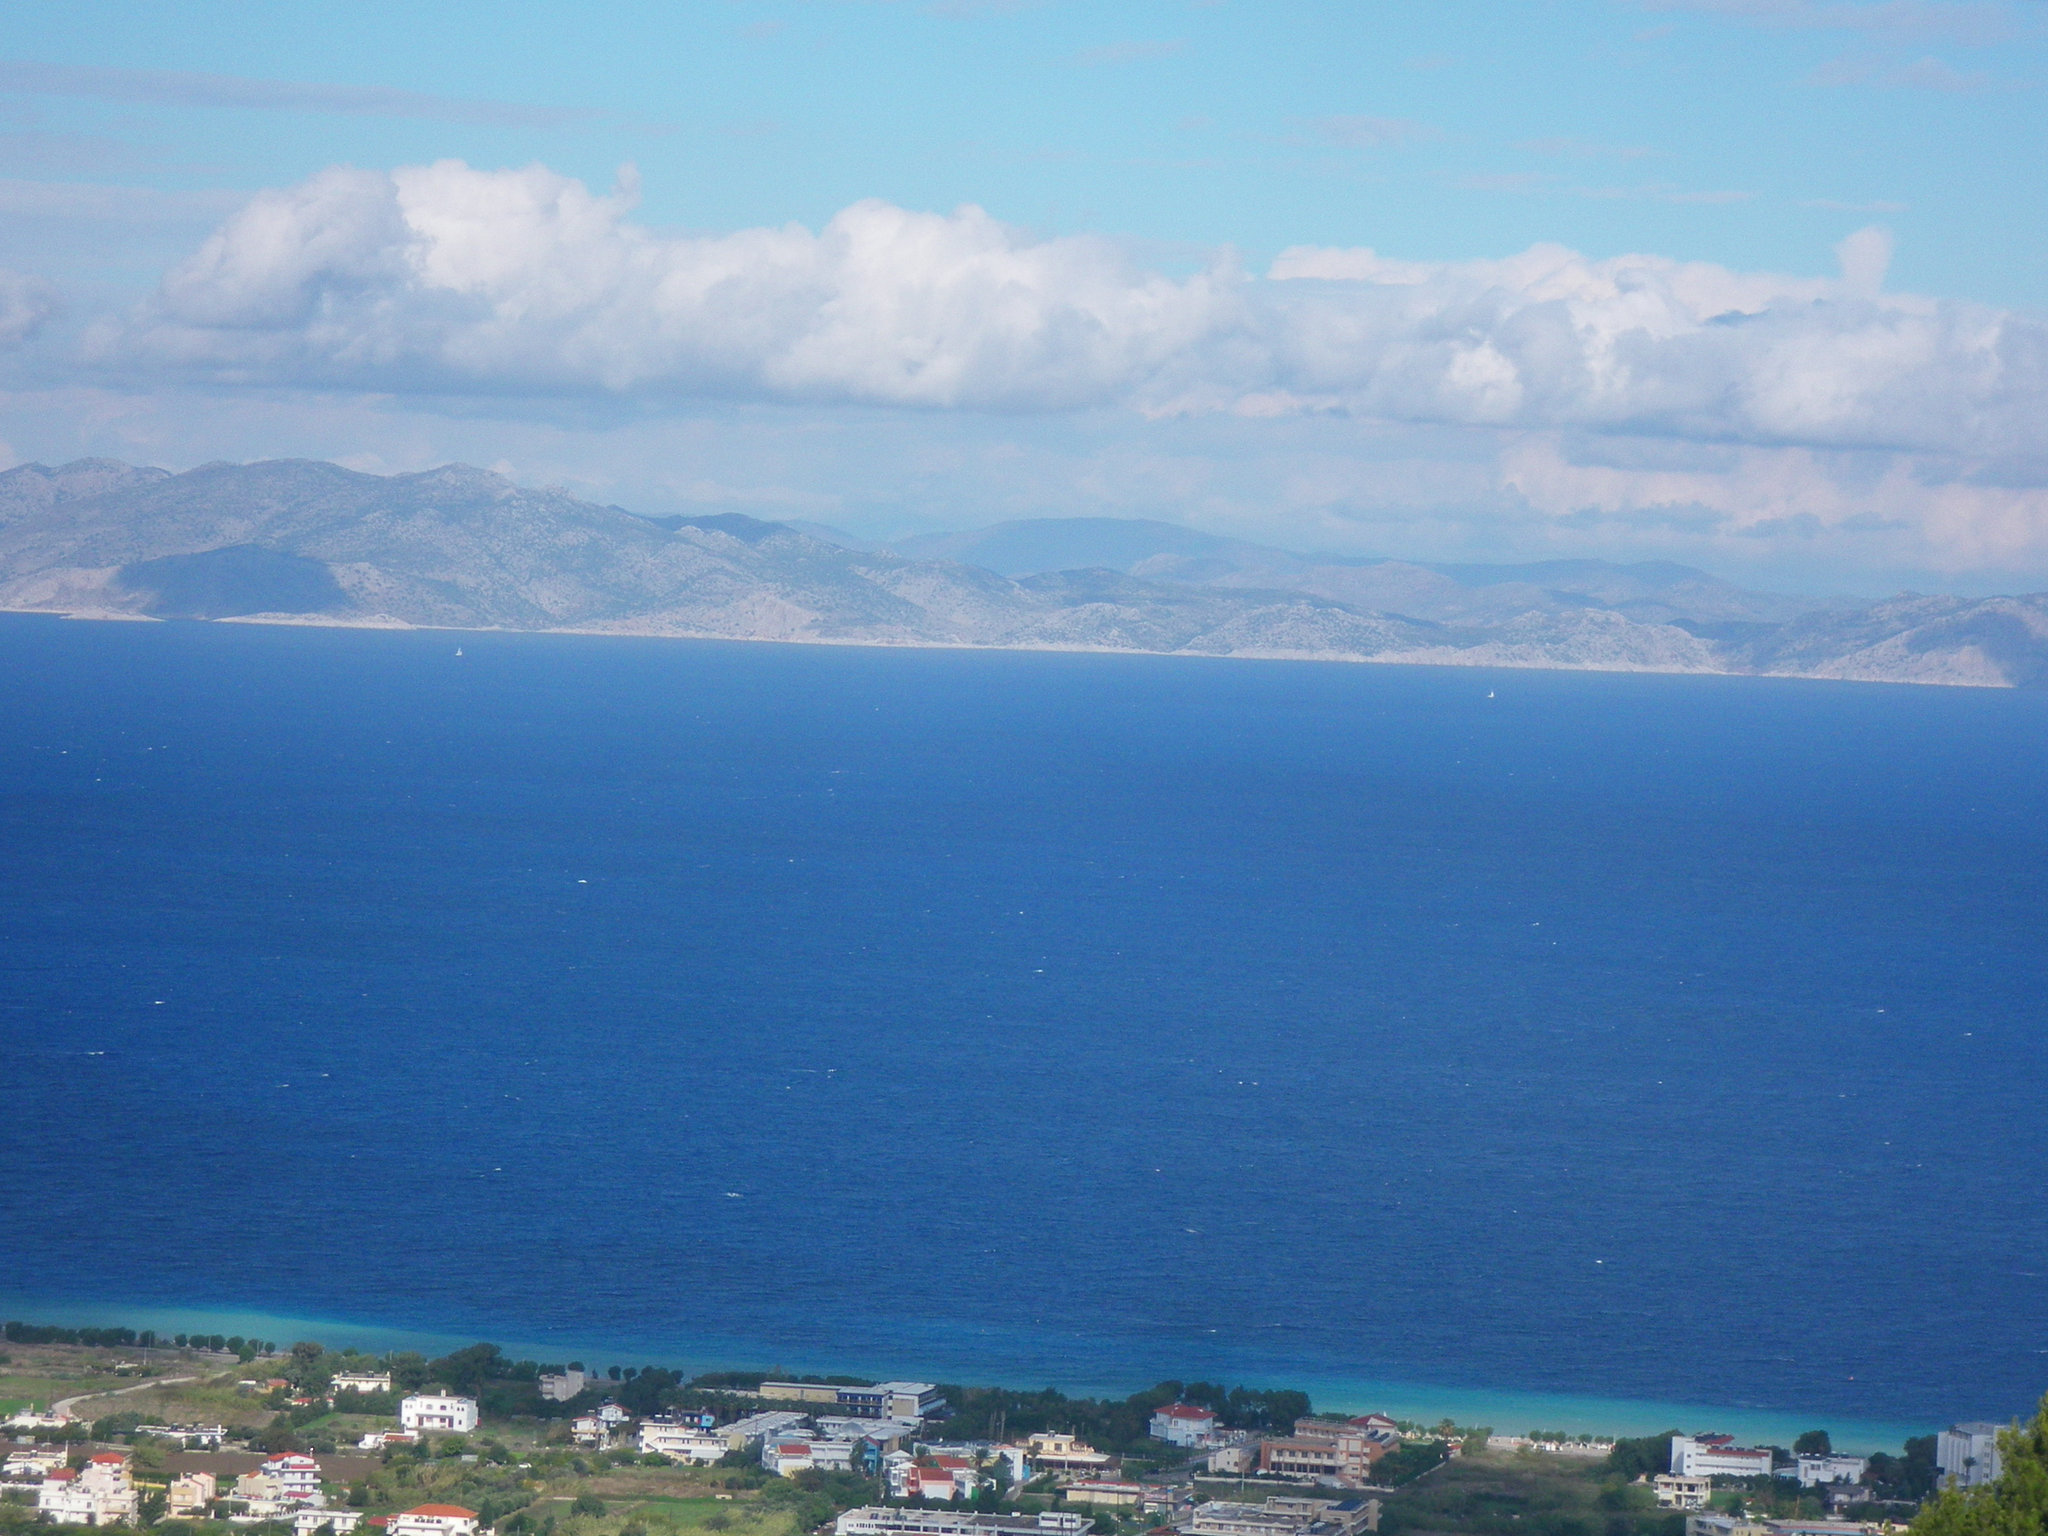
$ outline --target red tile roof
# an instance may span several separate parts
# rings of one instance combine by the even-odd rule
[[[1155,1411],[1158,1414],[1181,1419],[1213,1419],[1217,1416],[1213,1411],[1186,1404],[1176,1404],[1165,1406]]]
[[[428,1517],[474,1520],[478,1518],[476,1512],[462,1507],[442,1504],[426,1504],[401,1512],[405,1515]]]

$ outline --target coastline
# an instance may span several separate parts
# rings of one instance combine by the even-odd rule
[[[1049,1385],[1071,1396],[1123,1396],[1176,1374],[1167,1368],[1113,1376],[1077,1371],[1027,1379],[997,1367],[979,1372],[960,1360],[924,1364],[895,1352],[869,1359],[853,1351],[797,1354],[755,1341],[697,1336],[686,1345],[666,1349],[589,1337],[535,1341],[505,1335],[279,1315],[258,1310],[55,1302],[0,1295],[0,1317],[59,1326],[131,1326],[171,1333],[236,1333],[289,1343],[302,1339],[369,1352],[409,1350],[432,1356],[488,1339],[516,1358],[675,1368],[689,1372],[761,1368],[797,1374],[859,1374],[878,1378],[902,1373],[1027,1390]],[[1404,1421],[1433,1423],[1446,1418],[1513,1436],[1539,1430],[1603,1436],[1636,1436],[1671,1430],[1730,1433],[1747,1442],[1789,1444],[1806,1429],[1827,1428],[1837,1448],[1853,1453],[1898,1452],[1908,1437],[1935,1433],[1942,1425],[1833,1415],[1822,1412],[1375,1380],[1354,1375],[1296,1375],[1248,1378],[1230,1384],[1303,1389],[1321,1411],[1380,1412]]]
[[[274,628],[492,636],[581,637],[891,650],[920,650],[1018,654],[1091,655],[1228,662],[1300,662],[1340,665],[1587,674],[1723,678],[1774,681],[2017,691],[2014,682],[1977,677],[1874,677],[1850,673],[1733,671],[1710,667],[1630,665],[1617,662],[1567,664],[1554,659],[1488,653],[1467,658],[1466,653],[1444,649],[1363,655],[1354,652],[1258,650],[1208,652],[1076,644],[992,644],[961,641],[786,635],[733,634],[654,627],[562,627],[542,629],[424,625],[380,615],[354,619],[276,614],[237,615],[215,619],[170,619],[113,610],[0,607],[0,615],[41,617],[72,622],[199,623]]]

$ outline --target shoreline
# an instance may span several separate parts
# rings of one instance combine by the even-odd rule
[[[1032,644],[1004,645],[954,641],[806,636],[733,635],[688,630],[566,627],[541,629],[423,625],[377,615],[355,620],[319,616],[239,615],[213,619],[183,619],[99,609],[69,610],[0,606],[0,615],[47,618],[61,621],[157,624],[218,624],[265,628],[492,636],[578,637],[891,650],[927,650],[984,653],[1117,656],[1228,662],[1300,662],[1316,664],[1631,676],[1709,677],[1856,685],[2020,691],[2018,684],[1967,678],[1890,678],[1799,672],[1748,672],[1703,668],[1567,664],[1492,656],[1468,661],[1444,652],[1404,652],[1369,656],[1348,652],[1203,652],[1086,645]]]
[[[1051,1386],[1071,1396],[1122,1397],[1175,1375],[1173,1368],[1133,1369],[1127,1378],[1076,1372],[1027,1379],[996,1366],[977,1371],[962,1361],[921,1364],[897,1350],[867,1358],[851,1351],[795,1355],[770,1344],[700,1336],[692,1343],[669,1348],[607,1343],[592,1337],[537,1342],[506,1334],[294,1317],[259,1311],[146,1304],[60,1303],[0,1295],[0,1318],[61,1326],[128,1326],[168,1333],[222,1333],[277,1340],[283,1348],[300,1339],[373,1353],[410,1349],[431,1357],[486,1340],[513,1357],[555,1363],[576,1359],[622,1366],[663,1366],[689,1373],[758,1368],[800,1374],[912,1375],[1023,1390]],[[1462,1426],[1486,1426],[1499,1435],[1524,1435],[1535,1429],[1612,1438],[1672,1431],[1732,1433],[1743,1442],[1789,1444],[1806,1429],[1826,1428],[1839,1449],[1858,1454],[1899,1452],[1908,1437],[1936,1433],[1943,1425],[1760,1407],[1717,1406],[1694,1402],[1388,1381],[1343,1374],[1294,1373],[1231,1379],[1231,1385],[1304,1390],[1320,1411],[1379,1412],[1407,1422],[1433,1423],[1449,1417]]]

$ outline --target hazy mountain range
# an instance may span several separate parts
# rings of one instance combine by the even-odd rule
[[[466,465],[382,478],[311,460],[209,465],[179,475],[102,459],[61,466],[24,465],[0,475],[0,608],[72,614],[663,635],[818,642],[1093,650],[1613,670],[1737,673],[1998,686],[2048,684],[2048,594],[1983,599],[1906,595],[1869,605],[1755,594],[1683,565],[1564,561],[1492,567],[1307,556],[1142,519],[1040,519],[874,547],[830,529],[727,515],[653,518],[529,488]]]

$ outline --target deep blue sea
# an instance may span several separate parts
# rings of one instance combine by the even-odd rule
[[[2048,1383],[2048,694],[1755,680],[13,619],[0,620],[0,1309],[56,1320],[225,1313],[517,1342],[562,1358],[663,1360],[1129,1390],[1168,1377],[1307,1383],[1322,1402],[1485,1413],[1505,1433],[1564,1419],[1692,1428],[1833,1422],[1905,1430],[2028,1409]]]

